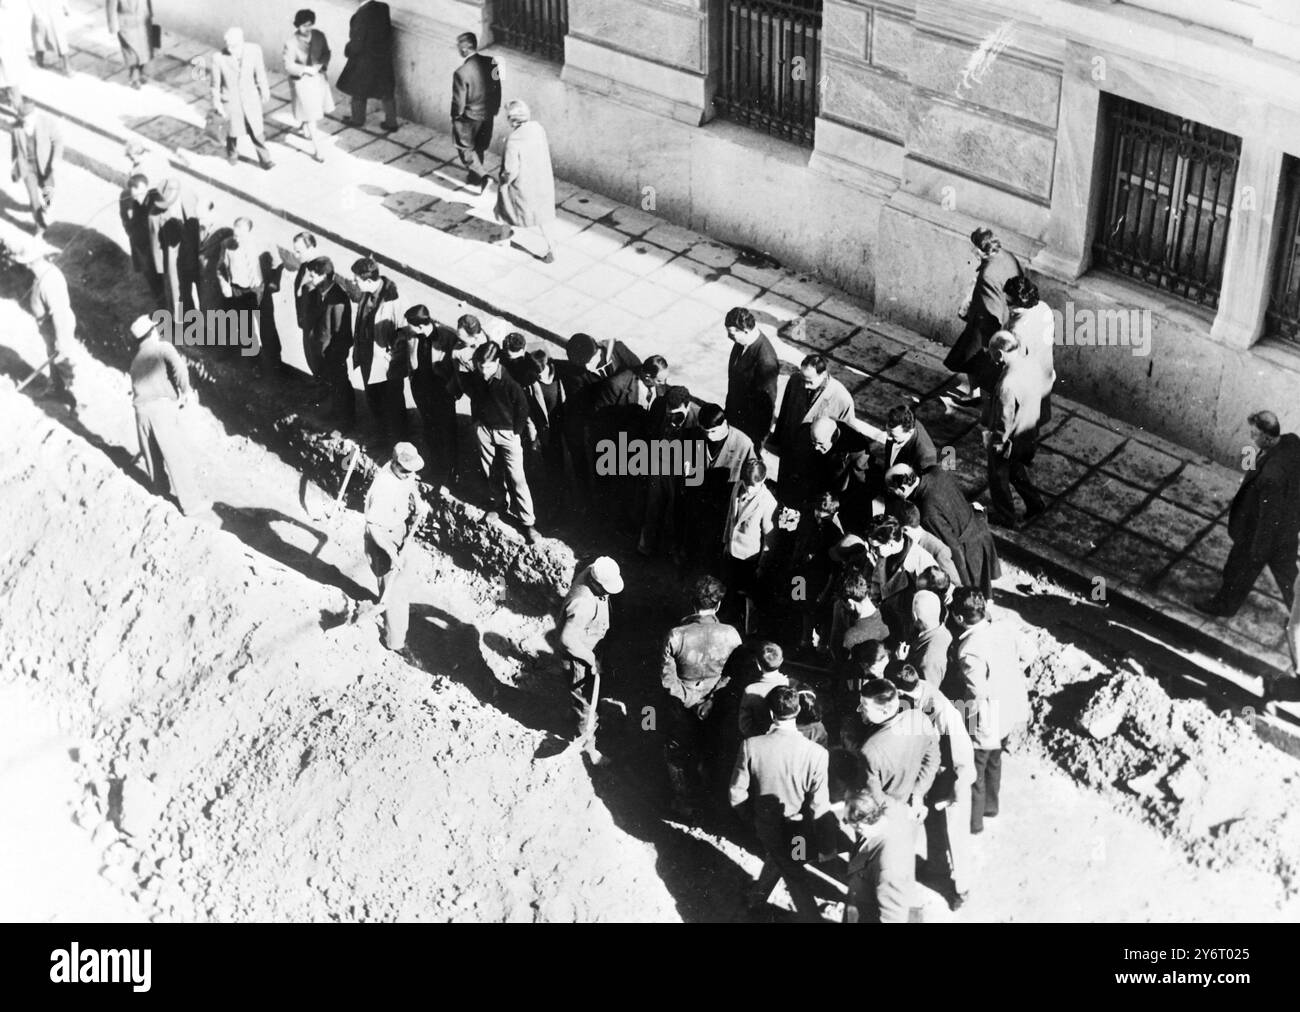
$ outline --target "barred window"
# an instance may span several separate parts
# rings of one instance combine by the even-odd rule
[[[1277,244],[1274,270],[1266,321],[1268,335],[1300,342],[1300,159],[1288,156],[1284,160],[1282,188],[1278,205],[1280,228]]]
[[[1104,110],[1109,154],[1105,180],[1107,187],[1094,251],[1097,264],[1211,309],[1218,303],[1241,145],[1240,138],[1135,102],[1109,96]]]
[[[719,116],[806,146],[813,146],[820,71],[821,0],[721,0],[723,28],[722,76],[714,104]]]
[[[556,62],[564,62],[564,39],[568,31],[568,0],[493,0],[491,25],[494,40],[508,47],[537,55]]]

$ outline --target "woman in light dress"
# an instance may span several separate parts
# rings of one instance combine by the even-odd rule
[[[299,123],[302,135],[312,143],[313,157],[317,162],[325,162],[320,147],[318,121],[336,108],[326,75],[331,54],[325,35],[314,27],[316,18],[314,12],[308,9],[298,10],[294,20],[294,33],[285,44],[283,51],[283,64],[290,81],[293,118]]]

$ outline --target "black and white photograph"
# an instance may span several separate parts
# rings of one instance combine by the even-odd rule
[[[1007,960],[991,925],[1109,925],[1091,962],[1102,983],[1251,984],[1267,967],[1236,927],[1300,922],[1300,1],[1264,0],[0,0],[0,480],[0,923],[102,928],[67,938],[30,971],[43,981],[148,987],[149,965],[103,928],[230,924],[253,950],[253,924],[957,924],[954,962]]]

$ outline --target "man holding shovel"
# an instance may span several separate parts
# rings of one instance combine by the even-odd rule
[[[430,510],[420,495],[417,476],[425,464],[412,443],[402,442],[395,445],[392,462],[377,473],[366,496],[364,545],[367,558],[379,584],[379,609],[383,611],[383,642],[388,649],[399,652],[404,651],[409,618],[409,602],[403,579],[403,554],[414,533]]]
[[[605,765],[605,761],[595,746],[594,735],[602,669],[599,653],[610,624],[609,596],[621,593],[624,584],[618,564],[608,556],[602,556],[578,573],[565,600],[558,622],[559,653],[570,679],[571,710],[575,727],[575,744],[579,743],[594,765]]]

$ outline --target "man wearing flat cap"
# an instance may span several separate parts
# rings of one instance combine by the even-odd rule
[[[153,319],[143,314],[131,324],[131,333],[138,346],[129,371],[131,379],[138,437],[146,471],[157,489],[164,492],[168,484],[184,515],[191,517],[211,510],[211,503],[200,495],[194,477],[192,448],[184,433],[179,409],[191,399],[191,391],[186,363],[172,344],[163,339]]]
[[[418,476],[425,463],[411,443],[399,442],[394,448],[392,461],[378,471],[366,495],[364,545],[367,559],[378,582],[379,599],[383,607],[383,643],[389,650],[404,652],[409,619],[409,593],[403,573],[403,554],[415,532],[428,514],[429,508],[420,494]]]
[[[55,360],[49,369],[55,395],[70,405],[76,405],[72,387],[73,369],[70,358],[74,348],[74,337],[77,322],[71,306],[67,282],[61,270],[47,258],[49,248],[38,239],[27,238],[9,249],[9,257],[14,263],[24,267],[32,274],[33,281],[27,292],[26,305],[35,319],[46,346],[47,355]]]
[[[605,761],[595,746],[596,710],[600,696],[604,640],[610,625],[610,596],[620,593],[624,586],[619,566],[612,558],[602,555],[575,576],[558,620],[559,653],[569,677],[571,712],[575,738],[582,737],[586,753],[593,764],[602,765]]]

